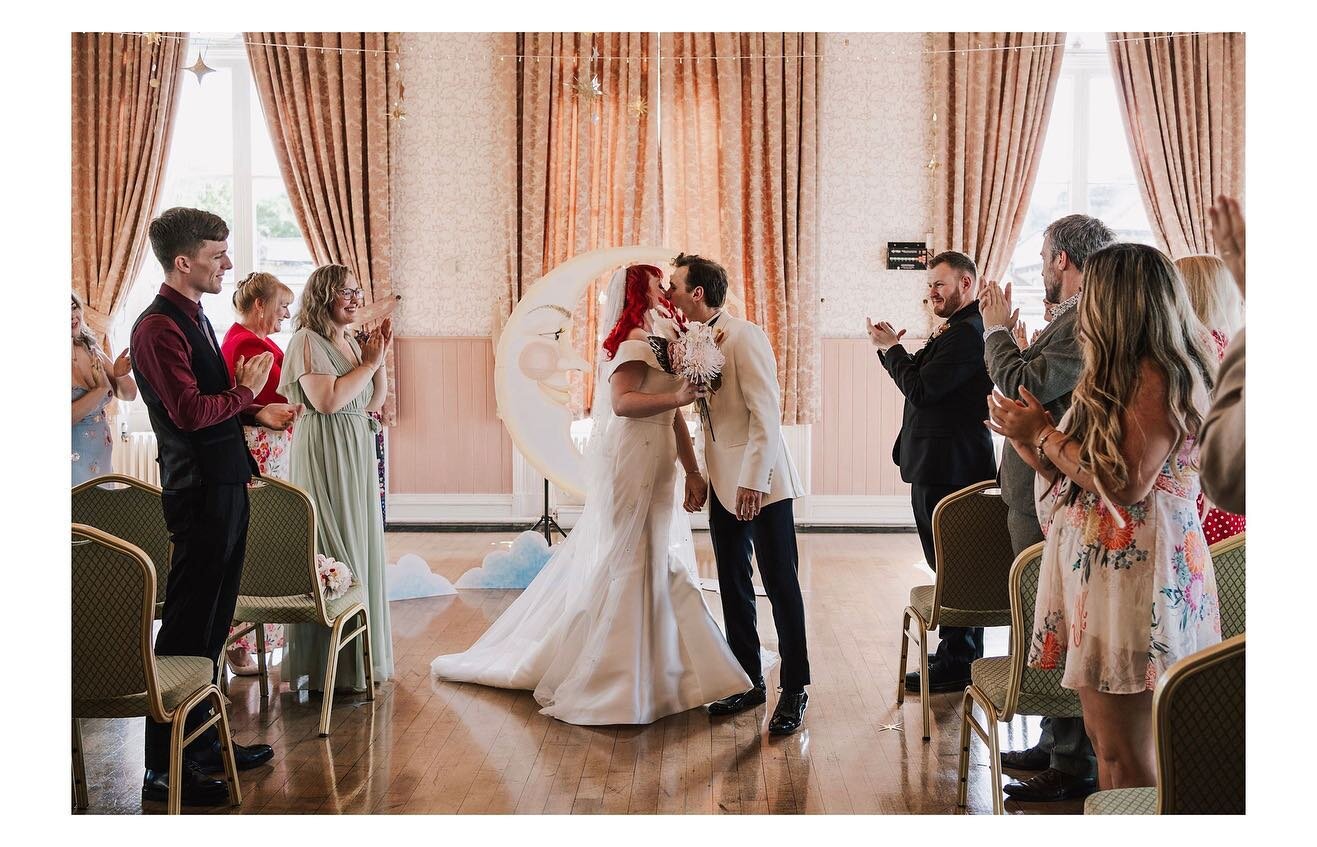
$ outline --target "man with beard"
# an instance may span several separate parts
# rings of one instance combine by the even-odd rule
[[[1005,396],[1019,400],[1021,388],[1035,395],[1058,423],[1068,408],[1083,363],[1077,328],[1077,315],[1087,257],[1117,240],[1115,235],[1101,220],[1077,213],[1052,222],[1045,231],[1041,253],[1045,299],[1050,305],[1050,321],[1034,342],[1021,351],[1011,332],[1019,312],[1012,309],[1010,283],[1003,290],[993,281],[984,286],[979,299],[985,331],[985,359],[991,380]],[[1018,801],[1052,801],[1084,796],[1096,790],[1096,760],[1081,718],[1044,717],[1039,744],[1025,750],[1001,753],[1004,768],[1042,771],[1027,780],[1011,782],[1003,790]],[[999,480],[1014,554],[1044,540],[1035,508],[1034,471],[1009,447],[1003,451]]]
[[[936,255],[929,264],[928,302],[943,323],[933,331],[926,345],[912,356],[899,342],[906,330],[895,331],[890,323],[867,321],[867,329],[881,361],[905,397],[902,426],[893,449],[893,459],[900,467],[902,479],[910,484],[915,523],[929,567],[936,567],[931,518],[936,504],[947,495],[996,475],[991,435],[984,424],[992,384],[984,364],[983,322],[976,299],[977,271],[974,261],[962,253],[948,251]],[[970,663],[983,655],[983,628],[941,626],[939,645],[929,664],[929,692],[961,689],[970,682]],[[919,691],[918,671],[906,677],[907,689]]]

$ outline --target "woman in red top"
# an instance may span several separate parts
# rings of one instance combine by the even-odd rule
[[[284,352],[268,337],[280,330],[282,321],[290,317],[289,309],[294,297],[293,291],[271,274],[256,272],[239,281],[232,302],[239,318],[226,333],[220,349],[231,374],[239,357],[248,359],[267,351],[273,355],[274,361],[265,384],[253,402],[257,404],[284,403],[284,398],[275,391],[279,383]],[[277,431],[260,426],[243,426],[247,444],[263,475],[288,480],[288,460],[292,429]],[[252,675],[259,671],[252,659],[256,646],[253,634],[247,634],[233,643],[227,653],[230,668],[238,675]],[[265,647],[270,651],[285,644],[281,625],[265,624]]]
[[[1243,303],[1238,286],[1224,262],[1215,255],[1191,255],[1176,261],[1198,318],[1211,333],[1219,362],[1223,357],[1230,340],[1243,324]],[[1245,532],[1245,516],[1226,512],[1214,507],[1204,510],[1205,502],[1201,493],[1199,499],[1199,510],[1207,543],[1211,545],[1220,541]]]

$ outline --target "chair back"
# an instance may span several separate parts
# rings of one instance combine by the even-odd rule
[[[294,486],[277,479],[262,476],[250,490],[250,515],[244,565],[239,591],[240,595],[258,597],[283,597],[311,594],[323,614],[324,601],[315,569],[316,517],[314,505],[305,492]]]
[[[142,550],[155,568],[156,586],[156,603],[163,603],[169,568],[169,534],[164,521],[161,488],[129,476],[112,474],[88,480],[72,489],[72,521],[97,528]]]
[[[1027,661],[1035,639],[1034,615],[1042,565],[1045,542],[1040,542],[1022,551],[1012,565],[1009,580],[1011,595],[1011,625],[1010,654],[1012,659],[1010,692],[1006,706],[1006,721],[1020,709],[1025,714],[1059,717],[1080,717],[1082,713],[1078,694],[1061,686],[1064,669],[1065,632],[1058,635],[1059,642],[1054,645],[1042,644],[1045,650],[1057,650],[1056,668],[1046,670],[1029,667]]]
[[[1243,814],[1245,810],[1245,636],[1241,634],[1175,663],[1158,682],[1153,700],[1155,746],[1157,753],[1158,814]]]
[[[936,563],[935,597],[930,626],[937,626],[945,609],[978,613],[975,626],[1004,626],[1010,623],[1010,598],[1009,573],[1014,557],[1007,524],[1007,509],[995,481],[987,480],[967,487],[949,495],[939,502],[933,511],[932,522]]]
[[[1223,640],[1245,633],[1245,552],[1246,544],[1245,533],[1217,542],[1209,549],[1217,585]]]
[[[112,717],[115,703],[122,703],[123,717],[142,716],[142,698],[148,700],[156,718],[163,721],[163,705],[158,697],[152,639],[156,575],[151,561],[140,548],[93,527],[75,522],[72,526],[72,693],[75,717],[79,714],[78,703],[96,704],[94,717]]]

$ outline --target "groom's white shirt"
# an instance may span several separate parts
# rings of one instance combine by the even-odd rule
[[[774,354],[766,334],[758,325],[732,316],[724,312],[713,326],[726,333],[721,348],[727,360],[721,374],[721,388],[709,399],[709,412],[716,440],[705,433],[705,456],[711,484],[722,506],[734,513],[738,486],[763,492],[762,505],[802,496],[805,492],[789,454],[781,428],[780,395]]]

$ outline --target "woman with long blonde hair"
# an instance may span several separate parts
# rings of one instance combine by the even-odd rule
[[[387,318],[359,344],[351,329],[365,303],[363,288],[346,266],[329,264],[315,269],[306,282],[277,390],[292,402],[305,404],[305,412],[293,433],[289,481],[308,492],[317,512],[317,551],[347,565],[366,593],[370,625],[372,670],[377,683],[392,678],[394,669],[389,612],[384,581],[385,551],[375,445],[379,423],[368,414],[382,409],[388,392],[384,359],[392,340],[391,321]],[[293,689],[325,690],[323,675],[329,648],[328,632],[322,627],[296,624],[287,625],[283,677]],[[367,686],[360,639],[340,655],[337,685],[361,691]]]
[[[1199,489],[1196,437],[1201,428],[1217,362],[1178,272],[1166,255],[1148,245],[1119,243],[1089,257],[1077,324],[1084,363],[1068,414],[1056,425],[1027,389],[1016,402],[996,393],[989,399],[990,427],[1011,440],[1013,448],[1036,470],[1036,507],[1046,538],[1029,658],[1032,667],[1050,669],[1065,665],[1062,685],[1078,691],[1087,730],[1099,761],[1099,789],[1155,785],[1151,703],[1155,682],[1171,663],[1220,641],[1220,618],[1214,574],[1196,505]]]
[[[71,294],[72,378],[72,484],[77,485],[91,478],[113,472],[112,463],[113,438],[105,409],[112,399],[133,400],[137,395],[137,388],[131,373],[131,362],[127,348],[111,363],[84,319],[84,305],[77,294]]]
[[[1175,264],[1181,273],[1196,314],[1210,332],[1219,364],[1223,359],[1230,341],[1243,324],[1243,300],[1237,283],[1223,260],[1215,255],[1192,255],[1176,260]],[[1209,505],[1200,494],[1199,509],[1208,546],[1246,531],[1246,518]]]

